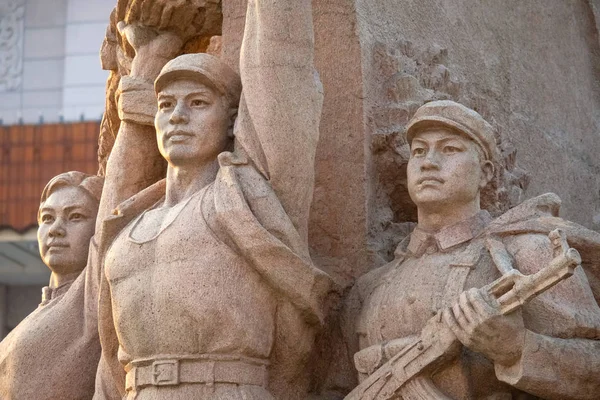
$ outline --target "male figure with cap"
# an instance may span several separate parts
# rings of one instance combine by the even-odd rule
[[[417,339],[426,322],[435,315],[442,315],[446,323],[464,346],[461,353],[428,378],[431,386],[411,386],[415,398],[458,399],[597,399],[600,382],[596,369],[600,362],[600,311],[583,269],[577,266],[574,276],[535,298],[520,311],[505,315],[500,314],[498,303],[481,288],[500,277],[492,249],[486,244],[486,238],[495,237],[512,258],[512,266],[528,276],[546,266],[554,256],[548,234],[554,224],[563,228],[574,238],[587,237],[587,244],[598,249],[599,235],[557,218],[558,200],[551,194],[526,202],[493,221],[489,213],[480,207],[480,196],[494,176],[498,153],[492,128],[478,113],[452,101],[434,101],[419,108],[407,127],[406,136],[410,149],[407,176],[409,194],[418,207],[418,225],[409,237],[397,247],[394,261],[359,278],[348,300],[349,316],[347,322],[350,326],[355,365],[361,381]]]
[[[103,352],[96,385],[96,398],[159,399],[305,399],[309,385],[305,369],[316,331],[322,321],[322,301],[329,288],[329,277],[311,264],[307,243],[307,218],[312,195],[315,153],[323,93],[313,67],[312,13],[310,0],[249,0],[241,60],[241,78],[218,58],[205,54],[182,55],[165,64],[154,83],[159,108],[154,119],[158,149],[168,164],[167,177],[124,202],[103,222],[99,236],[100,271],[99,329]],[[131,76],[121,83],[120,113],[126,127],[136,134],[136,125],[148,124],[148,106],[143,103],[144,82],[137,78],[134,64]],[[173,42],[166,33],[121,25],[119,29],[136,51],[137,65],[143,65],[149,47],[165,53],[163,46]],[[111,154],[107,176],[115,162]]]

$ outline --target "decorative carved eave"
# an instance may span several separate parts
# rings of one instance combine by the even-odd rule
[[[23,40],[24,24],[25,0],[9,0],[4,4],[0,4],[0,92],[16,91],[20,86],[22,81],[23,61]]]

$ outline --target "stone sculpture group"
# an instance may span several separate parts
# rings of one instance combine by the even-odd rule
[[[103,49],[103,63],[120,61],[123,75],[116,91],[120,126],[102,179],[72,172],[56,176],[43,191],[39,214],[40,255],[53,274],[39,307],[0,343],[0,399],[344,399],[595,399],[600,388],[600,309],[583,266],[596,264],[600,235],[558,217],[560,199],[550,194],[531,199],[495,219],[481,207],[481,195],[500,172],[494,128],[476,112],[451,100],[432,101],[418,108],[404,133],[411,150],[406,175],[410,196],[418,210],[418,226],[397,247],[393,261],[360,277],[349,291],[342,293],[332,278],[311,261],[307,221],[313,193],[315,154],[324,92],[315,68],[312,8],[310,0],[249,0],[240,59],[240,76],[218,57],[204,53],[181,54],[190,29],[174,29],[170,17],[190,2],[142,1],[118,4],[112,19],[118,50]],[[315,364],[337,377],[335,384],[316,373]],[[335,351],[336,361],[323,365],[321,354]],[[132,62],[123,61],[129,51]]]

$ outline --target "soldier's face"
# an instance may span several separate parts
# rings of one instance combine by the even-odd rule
[[[227,132],[230,125],[229,108],[224,98],[214,89],[198,81],[187,79],[172,81],[158,94],[158,111],[155,118],[155,123],[158,147],[163,157],[172,165],[183,166],[187,164],[197,165],[206,163],[215,160],[218,154],[224,150],[229,142]]]
[[[89,242],[94,232],[98,204],[81,189],[76,187],[61,187],[52,193],[41,206],[39,214],[38,243],[41,257],[45,264],[53,271],[60,274],[64,274],[81,271],[85,266],[87,261]]]
[[[412,199],[418,207],[429,208],[442,207],[446,208],[453,205],[464,205],[475,201],[479,202],[479,192],[486,185],[489,178],[483,168],[475,143],[466,137],[447,129],[441,127],[428,129],[416,134],[411,143],[411,153],[407,168],[407,180],[409,193]],[[490,162],[485,161],[484,165]]]

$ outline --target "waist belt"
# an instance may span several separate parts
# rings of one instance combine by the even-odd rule
[[[126,390],[137,390],[149,386],[173,386],[182,383],[195,383],[211,385],[215,383],[229,383],[243,385],[267,386],[268,378],[266,363],[261,366],[240,360],[213,360],[202,358],[173,358],[165,359],[147,360],[137,362],[133,361],[126,367],[130,368],[126,376]]]

